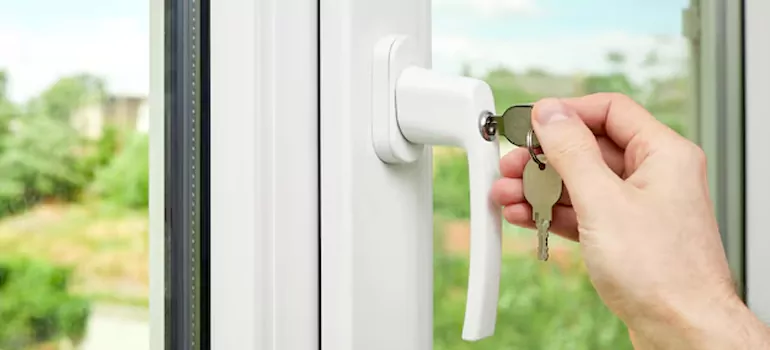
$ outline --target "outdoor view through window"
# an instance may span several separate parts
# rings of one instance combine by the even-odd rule
[[[688,42],[682,35],[682,12],[688,5],[687,0],[433,0],[433,69],[485,79],[493,88],[498,114],[512,104],[536,102],[539,98],[577,96],[595,92],[620,92],[630,95],[668,125],[687,135],[691,99]],[[503,254],[496,335],[476,343],[463,342],[458,336],[462,328],[468,272],[469,196],[466,156],[455,148],[434,148],[434,216],[435,220],[434,297],[434,349],[439,350],[504,349],[558,349],[581,350],[632,348],[624,325],[604,306],[594,290],[580,261],[578,245],[552,235],[549,261],[544,263],[536,259],[536,234],[504,223]],[[500,147],[504,155],[513,146],[503,140]]]
[[[140,350],[149,348],[148,293],[148,169],[149,1],[123,0],[0,0],[0,349],[69,349],[67,343],[86,350]],[[433,0],[433,63],[436,70],[482,78],[493,87],[499,113],[513,103],[528,103],[547,96],[573,96],[602,91],[619,91],[630,95],[679,132],[688,134],[691,97],[687,40],[681,34],[681,14],[688,0]],[[434,340],[436,350],[495,349],[631,349],[624,325],[604,307],[592,287],[581,264],[577,245],[555,237],[551,241],[551,259],[545,263],[536,260],[534,232],[504,225],[504,258],[496,336],[472,344],[461,339],[468,266],[468,182],[465,156],[456,149],[436,147],[434,160],[435,256]],[[512,148],[505,140],[501,142],[503,153]]]
[[[149,1],[103,0],[0,0],[0,350],[68,349],[67,344],[79,345],[83,350],[140,350],[149,348],[148,307],[148,159]]]

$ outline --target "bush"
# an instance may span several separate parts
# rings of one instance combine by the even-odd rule
[[[131,208],[142,208],[148,206],[149,190],[149,136],[138,133],[130,137],[125,148],[109,163],[107,167],[97,172],[94,187],[95,192],[108,201]]]
[[[79,137],[67,124],[49,118],[35,116],[19,120],[14,132],[10,133],[1,141],[3,151],[0,156],[0,217],[24,209],[41,198],[54,198],[68,201],[74,199],[88,180],[79,169],[76,151],[79,145]]]
[[[468,218],[470,215],[469,197],[470,198],[467,158],[463,152],[453,150],[445,154],[438,155],[434,157],[434,177],[433,184],[434,192],[433,197],[434,213],[438,214],[444,217],[455,218]]]
[[[90,312],[89,301],[68,293],[68,284],[71,274],[71,269],[53,266],[43,262],[24,259],[7,259],[0,262],[0,334],[0,349],[22,349],[37,344],[63,339],[68,339],[78,344],[84,337]]]
[[[84,146],[85,152],[80,158],[79,166],[82,173],[86,176],[89,181],[92,181],[98,171],[108,165],[115,157],[122,145],[124,133],[118,128],[112,126],[108,126],[103,129],[101,137],[94,141],[86,141]]]
[[[606,308],[591,284],[586,273],[576,259],[569,265],[562,268],[554,261],[543,263],[529,256],[519,255],[504,255],[501,271],[496,335],[477,342],[466,342],[461,339],[462,325],[464,319],[468,269],[468,258],[464,256],[448,255],[441,250],[441,227],[437,226],[435,230],[438,234],[434,259],[434,349],[439,350],[503,349],[540,349],[545,350],[554,349],[584,350],[607,349],[633,349],[625,325]]]

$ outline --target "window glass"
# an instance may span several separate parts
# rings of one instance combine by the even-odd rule
[[[148,157],[149,5],[147,1],[49,0],[0,1],[0,349],[114,349],[149,349],[148,296]]]
[[[658,118],[685,136],[694,131],[689,109],[694,95],[690,91],[689,44],[682,34],[682,12],[688,5],[686,0],[623,1],[595,0],[433,0],[433,65],[436,70],[481,78],[490,84],[495,95],[498,114],[514,103],[532,103],[541,98],[578,96],[595,92],[623,92],[644,105]],[[469,243],[468,170],[464,154],[457,149],[436,147],[434,151],[434,215],[436,236],[434,270],[434,345],[436,350],[490,349],[632,349],[626,328],[603,304],[589,281],[577,244],[551,234],[549,262],[537,261],[535,232],[504,223],[503,252],[497,332],[494,336],[476,343],[463,342],[460,337],[463,319],[467,284]],[[513,146],[503,139],[500,150],[506,154]]]

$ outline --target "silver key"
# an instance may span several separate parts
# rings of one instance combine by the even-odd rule
[[[520,147],[526,147],[526,140],[527,134],[532,128],[531,122],[532,104],[520,104],[509,107],[501,116],[495,116],[495,121],[497,125],[497,129],[499,134],[504,136],[511,143]],[[537,140],[536,135],[532,135],[532,147],[539,147],[539,143]]]
[[[525,199],[529,202],[533,209],[533,220],[537,229],[538,239],[538,258],[543,261],[548,260],[548,232],[551,224],[553,207],[559,199],[562,193],[562,180],[560,176],[553,167],[547,165],[546,155],[541,154],[537,156],[540,161],[546,165],[543,169],[531,158],[526,165],[523,174],[523,190]]]

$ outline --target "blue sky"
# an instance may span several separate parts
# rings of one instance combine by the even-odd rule
[[[518,69],[539,68],[566,73],[603,71],[609,67],[603,59],[608,51],[615,50],[625,53],[629,61],[627,71],[635,78],[641,79],[650,74],[664,74],[672,69],[681,69],[680,63],[686,56],[686,42],[681,35],[681,14],[689,0],[434,0],[434,68],[455,72],[465,61],[479,71],[501,65]],[[657,72],[642,71],[638,66],[652,49],[657,50],[663,59],[671,63]]]
[[[664,58],[681,59],[686,51],[681,35],[681,12],[689,0],[434,0],[434,67],[439,70],[456,71],[465,62],[479,72],[494,66],[505,65],[516,69],[541,68],[559,72],[600,71],[607,68],[602,58],[610,49],[626,53],[630,60],[628,70],[634,76],[643,77],[646,73],[635,67],[651,49],[658,48]],[[0,69],[8,69],[12,79],[10,93],[13,100],[22,101],[38,93],[62,75],[80,71],[87,71],[105,76],[112,91],[120,93],[147,94],[149,81],[149,0],[0,0]]]

